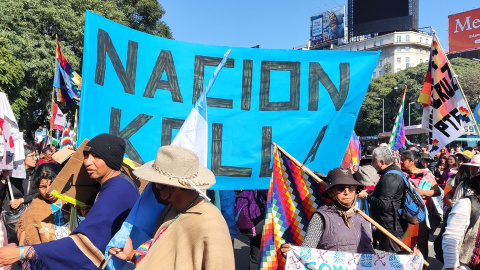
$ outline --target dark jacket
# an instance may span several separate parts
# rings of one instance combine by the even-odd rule
[[[372,218],[382,226],[397,237],[402,238],[408,226],[408,222],[401,218],[398,211],[401,205],[404,191],[404,182],[401,175],[391,173],[386,175],[386,173],[391,170],[396,170],[401,172],[400,168],[397,165],[393,164],[378,173],[382,176],[381,177],[374,190],[372,195],[367,196],[367,201],[370,205]]]
[[[10,178],[14,199],[24,198],[24,203],[29,204],[38,193],[38,189],[34,185],[34,181],[33,176],[34,172],[34,168],[26,169],[26,179],[11,177]],[[0,183],[0,199],[2,202],[2,209],[5,211],[11,211],[10,202],[11,199],[7,183]],[[28,187],[30,189],[27,191]]]

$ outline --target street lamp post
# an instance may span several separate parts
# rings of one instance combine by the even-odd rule
[[[411,124],[410,119],[410,115],[411,109],[410,105],[416,103],[414,102],[410,102],[409,105],[409,127]]]
[[[385,131],[384,126],[385,115],[384,104],[384,98],[375,98],[373,99],[382,100],[382,112],[383,110],[382,117],[382,131],[383,129],[382,133],[386,132]]]

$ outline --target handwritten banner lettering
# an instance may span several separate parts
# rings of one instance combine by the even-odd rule
[[[208,99],[209,148],[208,167],[215,173],[217,181],[215,189],[268,189],[271,172],[271,142],[276,142],[312,169],[324,173],[340,164],[351,134],[371,77],[379,52],[274,50],[243,48],[229,48],[233,50],[210,91]],[[85,27],[82,92],[79,137],[80,141],[105,132],[122,137],[126,142],[126,156],[140,164],[154,159],[158,148],[170,143],[190,111],[228,47],[201,45],[166,39],[139,32],[113,22],[87,11]]]

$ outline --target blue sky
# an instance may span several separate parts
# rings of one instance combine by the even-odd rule
[[[181,41],[203,44],[237,47],[251,47],[259,44],[261,48],[276,49],[289,49],[307,44],[310,33],[310,16],[347,3],[347,0],[305,0],[299,1],[275,0],[244,0],[240,1],[224,0],[160,0],[159,2],[167,12],[162,19],[170,26],[174,39]],[[448,51],[448,15],[473,9],[480,8],[480,0],[420,0],[419,27],[425,27],[432,26],[435,30],[442,46]]]

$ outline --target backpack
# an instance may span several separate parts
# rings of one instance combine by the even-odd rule
[[[253,237],[258,233],[262,234],[261,233],[262,228],[256,228],[256,226],[262,222],[265,218],[266,206],[266,192],[259,190],[243,190],[236,200],[236,204],[234,209],[235,215],[236,224],[240,231],[245,234],[250,235]]]
[[[401,217],[411,224],[418,224],[424,221],[426,217],[426,208],[423,199],[413,183],[409,181],[405,174],[399,171],[395,170],[390,170],[385,174],[392,173],[401,175],[404,182],[404,192],[401,205],[398,211]]]

